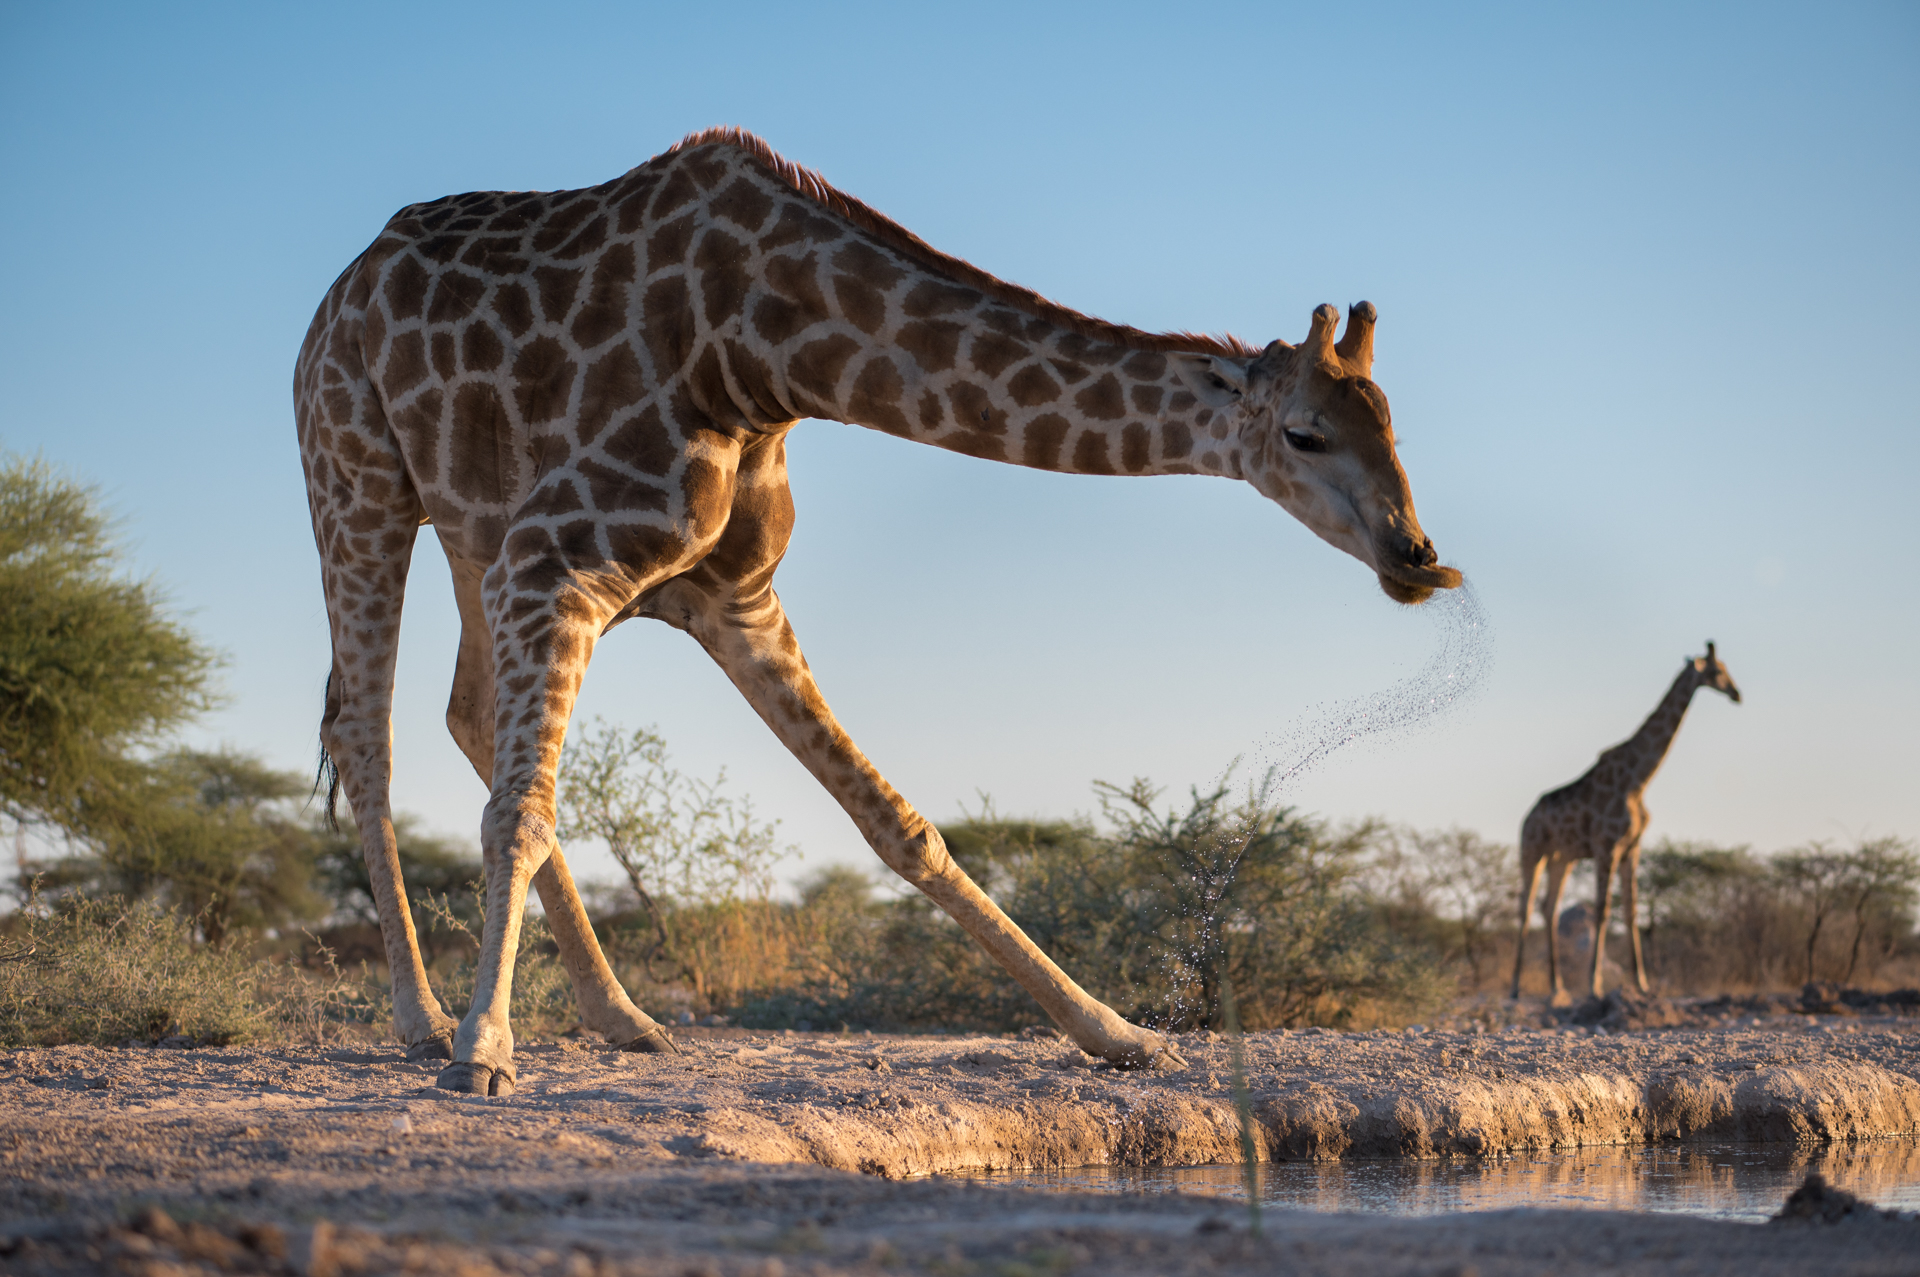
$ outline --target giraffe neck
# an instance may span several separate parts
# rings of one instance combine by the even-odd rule
[[[1634,791],[1643,789],[1660,766],[1669,750],[1699,682],[1698,673],[1690,661],[1677,677],[1647,720],[1621,748],[1627,755]]]
[[[752,207],[758,242],[719,220],[703,235],[690,236],[695,262],[737,254],[744,268],[736,321],[714,326],[727,400],[699,405],[712,415],[758,429],[808,415],[845,421],[974,456],[1049,470],[1099,474],[1207,473],[1242,478],[1244,464],[1229,395],[1206,375],[1209,357],[1234,350],[1210,339],[1160,337],[1083,318],[896,234],[892,236],[801,195],[742,150],[712,148],[733,173],[710,184],[730,193],[742,182],[765,197]],[[738,195],[729,208],[751,203]]]

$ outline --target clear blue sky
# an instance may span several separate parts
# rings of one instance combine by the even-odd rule
[[[1756,844],[1920,831],[1915,501],[1920,439],[1920,10],[1912,6],[1091,6],[489,5],[12,5],[0,9],[0,441],[98,484],[139,564],[227,659],[228,706],[191,735],[308,766],[328,659],[322,602],[293,439],[289,386],[295,350],[324,288],[401,204],[467,189],[577,187],[618,175],[699,126],[739,123],[947,250],[1080,309],[1133,324],[1301,339],[1314,304],[1372,299],[1381,309],[1378,357],[1425,529],[1474,583],[1498,645],[1480,697],[1427,729],[1337,754],[1288,794],[1308,811],[1471,828],[1510,841],[1529,803],[1637,726],[1687,655],[1714,637],[1747,702],[1701,696],[1649,798],[1659,834]],[[883,772],[936,820],[986,792],[1011,813],[1086,810],[1092,778],[1201,782],[1329,703],[1387,688],[1429,658],[1442,627],[1382,597],[1366,569],[1320,543],[1248,487],[1217,480],[1065,478],[972,460],[834,423],[804,423],[790,446],[800,525],[778,586],[830,701]],[[633,622],[601,647],[581,712],[660,728],[688,769],[728,771],[818,864],[870,862],[849,822],[778,745],[689,639]],[[397,806],[471,838],[484,794],[440,726],[457,631],[438,548],[422,535],[399,677]]]

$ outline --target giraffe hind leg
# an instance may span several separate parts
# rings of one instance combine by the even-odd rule
[[[1510,998],[1517,1001],[1520,997],[1527,933],[1545,859],[1538,851],[1523,847],[1514,969]]]

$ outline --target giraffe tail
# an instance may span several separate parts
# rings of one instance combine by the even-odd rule
[[[318,795],[324,785],[326,795],[322,816],[326,829],[337,834],[340,828],[337,812],[337,803],[340,786],[339,768],[326,747],[324,727],[326,722],[332,715],[331,686],[334,672],[330,669],[326,684],[325,699],[326,706],[318,750],[318,760],[314,786],[309,796]]]

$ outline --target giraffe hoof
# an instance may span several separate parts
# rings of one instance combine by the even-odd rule
[[[638,1038],[618,1048],[625,1052],[657,1054],[680,1054],[679,1049],[664,1029],[656,1025]]]
[[[453,1056],[452,1048],[453,1030],[443,1030],[418,1043],[408,1046],[405,1057],[410,1062],[438,1059],[452,1060]]]
[[[436,1087],[457,1093],[484,1095],[498,1097],[512,1096],[515,1090],[515,1079],[509,1069],[497,1070],[483,1064],[463,1062],[455,1062],[442,1069],[435,1082]]]

